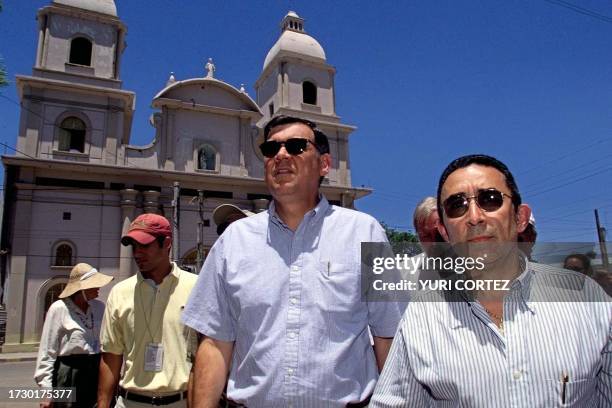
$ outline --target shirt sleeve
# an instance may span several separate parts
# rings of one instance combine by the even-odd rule
[[[401,319],[406,303],[396,301],[393,296],[389,296],[385,299],[377,297],[378,300],[372,300],[368,301],[368,322],[373,336],[378,337],[393,337],[397,330],[398,324]],[[376,221],[372,226],[370,242],[377,242],[388,243],[385,231]],[[384,272],[388,274],[393,272]]]
[[[235,321],[231,313],[228,295],[225,286],[225,273],[226,263],[224,259],[224,234],[217,241],[208,255],[192,291],[182,316],[183,323],[204,335],[222,341],[234,341],[236,337],[235,328]]]
[[[37,384],[41,387],[52,387],[52,378],[54,365],[60,350],[60,339],[63,316],[61,305],[53,304],[49,309],[46,316],[41,337],[34,377]]]
[[[124,343],[120,323],[117,319],[117,315],[118,311],[115,306],[115,297],[116,291],[114,287],[111,291],[107,300],[106,306],[103,317],[100,337],[101,349],[102,352],[110,353],[120,355],[124,355]]]
[[[405,330],[415,330],[413,329],[407,329],[407,326],[402,319],[400,329],[394,339],[387,359],[369,405],[370,408],[384,408],[403,407],[410,406],[411,408],[428,407],[433,405],[433,402],[426,391],[416,378],[412,368],[407,346],[409,339],[406,339]],[[404,319],[408,319],[407,314]]]
[[[599,373],[597,382],[598,402],[597,406],[612,406],[612,320],[609,325],[607,342],[602,352],[602,368]],[[608,312],[610,309],[608,302],[604,307]]]

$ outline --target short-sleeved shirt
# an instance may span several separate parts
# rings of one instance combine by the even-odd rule
[[[323,197],[317,206],[306,214],[294,232],[276,216],[273,203],[268,211],[234,222],[218,240],[208,256],[183,316],[185,324],[214,339],[235,342],[228,388],[228,398],[251,407],[343,406],[348,402],[362,401],[373,391],[378,375],[377,367],[367,328],[377,337],[393,337],[400,318],[399,304],[390,302],[366,302],[361,299],[360,280],[360,242],[386,242],[385,232],[376,220],[363,213],[331,205]]]
[[[102,325],[101,346],[102,351],[123,356],[125,365],[120,385],[127,390],[156,393],[167,393],[186,390],[191,364],[189,343],[190,331],[181,321],[181,314],[187,299],[196,281],[197,276],[181,269],[173,263],[172,270],[159,285],[154,285],[139,273],[115,285],[109,295]],[[161,371],[145,371],[145,352],[150,344],[161,345],[163,352]]]

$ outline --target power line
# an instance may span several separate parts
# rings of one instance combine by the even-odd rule
[[[588,16],[599,20],[608,23],[612,23],[612,18],[608,16],[604,15],[583,7],[574,4],[563,0],[545,0],[545,1],[565,8],[580,14]]]
[[[12,150],[25,156],[32,159],[36,159],[36,158],[25,153],[3,142],[0,142],[0,146],[1,145]]]
[[[606,160],[610,157],[612,157],[612,154],[608,154],[595,160],[590,161],[572,168],[567,169],[559,173],[553,174],[543,178],[538,181],[522,186],[523,189],[528,190],[532,187],[536,186],[544,182],[553,178],[557,178],[565,174],[570,173],[575,171],[589,166],[596,163]]]
[[[27,111],[31,114],[38,117],[42,120],[43,125],[52,126],[57,129],[63,129],[52,122],[47,122],[43,116],[29,109],[19,102],[12,99],[4,95],[0,94],[0,98],[1,97],[9,101],[18,106],[22,109]],[[28,155],[15,149],[10,146],[3,144],[4,146],[9,148],[22,154],[30,158],[36,159],[36,158]],[[145,169],[131,163],[124,157],[125,162],[129,165],[137,169]],[[104,152],[111,155],[115,158],[119,160],[118,156],[105,148]]]
[[[528,193],[524,194],[527,196],[532,197],[561,188],[566,186],[598,175],[606,172],[612,170],[612,167],[605,167],[595,172],[590,174],[561,184],[538,192]]]

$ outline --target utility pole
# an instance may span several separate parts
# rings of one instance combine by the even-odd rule
[[[179,229],[180,217],[180,186],[179,182],[174,182],[173,185],[173,225],[172,257],[174,262],[179,263],[180,254],[179,241],[179,235],[180,227]]]
[[[198,190],[198,207],[199,219],[197,227],[197,254],[196,261],[197,273],[199,273],[202,267],[204,256],[203,233],[204,218],[203,217],[204,195],[204,190]]]
[[[609,266],[607,249],[605,239],[605,228],[601,227],[599,217],[598,211],[596,208],[594,211],[595,215],[596,225],[600,247],[602,259],[602,264],[606,271],[609,271]]]

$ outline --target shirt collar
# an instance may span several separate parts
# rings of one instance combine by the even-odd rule
[[[304,219],[309,217],[315,220],[319,220],[326,213],[330,206],[328,200],[321,194],[319,194],[318,199],[318,203],[314,208],[310,210],[304,215]],[[268,210],[270,218],[273,222],[285,228],[288,228],[284,222],[280,218],[277,214],[275,207],[275,203],[273,199],[270,205]]]
[[[171,262],[172,267],[170,272],[162,281],[159,285],[157,284],[151,279],[144,278],[144,277],[140,271],[137,271],[137,284],[145,283],[155,289],[163,285],[167,282],[179,278],[180,269],[175,262]]]
[[[533,272],[530,266],[530,264],[526,256],[521,251],[519,261],[522,272],[509,285],[509,293],[515,292],[519,293],[518,299],[532,312],[534,312],[534,302],[530,302],[529,297],[530,299],[531,286],[533,278]],[[470,293],[466,291],[460,291],[459,294],[466,302],[472,304],[476,302],[476,301]]]

